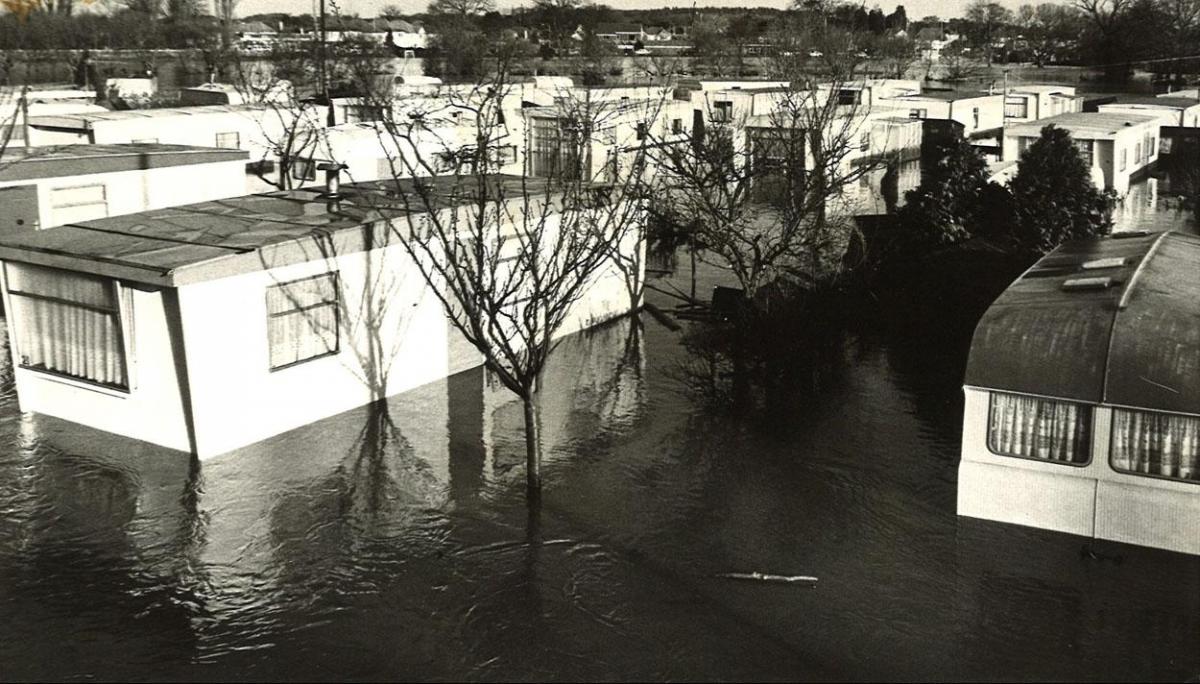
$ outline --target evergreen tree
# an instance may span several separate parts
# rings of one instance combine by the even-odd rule
[[[1021,155],[1017,173],[1009,186],[1013,197],[1014,239],[1021,249],[1046,253],[1068,240],[1104,235],[1112,228],[1113,196],[1096,188],[1091,179],[1090,171],[1066,130],[1049,125],[1042,129],[1040,137]]]
[[[934,158],[923,166],[921,184],[906,194],[906,203],[897,216],[906,241],[911,246],[946,246],[963,242],[974,234],[984,188],[988,185],[986,164],[983,158],[965,138],[955,138],[941,144],[933,153]]]

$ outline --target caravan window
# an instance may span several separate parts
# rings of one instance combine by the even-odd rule
[[[316,181],[316,172],[317,162],[312,159],[296,157],[291,161],[291,174],[293,179],[303,181]]]
[[[113,388],[128,389],[128,376],[117,285],[113,280],[92,275],[31,265],[10,263],[5,268],[16,335],[16,358],[21,367],[69,377]]]
[[[1080,404],[1005,393],[991,393],[989,410],[988,449],[999,455],[1058,462],[1077,465],[1086,464],[1090,459],[1091,408]]]
[[[236,149],[240,148],[240,133],[235,131],[233,132],[224,132],[216,133],[215,140],[215,147],[225,149]]]
[[[338,278],[335,272],[270,286],[267,291],[268,333],[270,368],[276,370],[309,360],[337,353],[339,346]]]
[[[1115,470],[1126,473],[1194,482],[1200,482],[1200,417],[1184,415],[1121,409],[1114,409],[1111,441],[1110,462]]]
[[[105,185],[101,184],[59,188],[51,189],[50,197],[53,220],[60,224],[91,220],[108,216],[108,206]]]

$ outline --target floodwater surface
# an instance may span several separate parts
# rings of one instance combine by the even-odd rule
[[[544,383],[543,428],[547,444],[544,503],[537,513],[526,507],[520,407],[480,372],[469,372],[202,463],[183,455],[19,411],[8,365],[0,375],[0,679],[373,680],[555,680],[1058,679],[1182,681],[1200,675],[1200,559],[955,516],[966,338],[943,329],[847,333],[829,383],[762,413],[733,412],[714,405],[681,380],[687,357],[679,336],[645,315],[572,337],[556,353]],[[816,577],[816,582],[779,583],[722,576],[753,572]]]

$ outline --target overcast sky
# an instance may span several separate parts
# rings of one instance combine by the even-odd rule
[[[902,3],[888,2],[873,2],[867,0],[868,9],[876,4],[886,12],[892,12],[896,4],[903,4],[910,20],[933,14],[946,18],[961,15],[971,0],[906,0]],[[389,4],[397,5],[407,12],[418,13],[425,10],[428,0],[327,0],[327,3],[335,4],[345,13],[356,13],[362,17],[375,16],[380,8]],[[238,13],[243,16],[266,12],[286,12],[298,14],[312,12],[313,0],[242,0],[238,6]],[[602,3],[621,9],[642,9],[661,6],[692,7],[692,3],[685,0],[663,0],[659,2],[643,0],[602,0]],[[695,0],[695,7],[745,7],[752,4],[780,8],[788,5],[788,0],[762,0],[758,2],[747,2],[743,0]],[[497,0],[501,8],[518,6],[525,4],[517,0]],[[1013,11],[1022,4],[1022,0],[998,0]],[[1035,5],[1040,0],[1024,0]]]

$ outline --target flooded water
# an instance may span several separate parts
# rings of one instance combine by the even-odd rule
[[[393,398],[385,408],[357,410],[201,464],[181,455],[19,411],[7,365],[0,375],[0,679],[394,680],[831,679],[1146,679],[1180,681],[1200,675],[1200,559],[1115,544],[1091,545],[1077,537],[956,518],[955,497],[967,324],[898,333],[862,331],[847,335],[833,382],[818,394],[756,416],[719,411],[680,383],[681,337],[645,316],[640,328],[628,319],[571,339],[557,351],[545,382],[543,427],[548,446],[545,503],[537,516],[525,507],[520,407],[476,371]],[[817,583],[779,584],[719,577],[744,572],[816,576]]]

